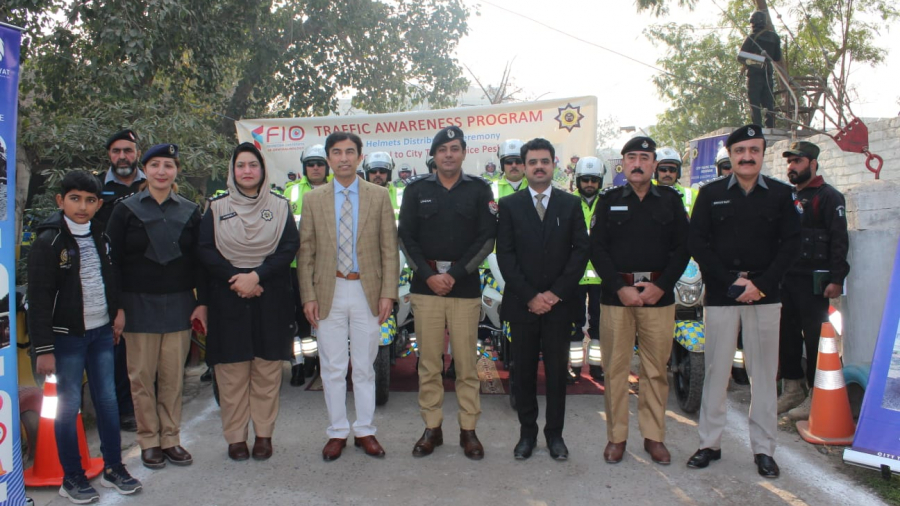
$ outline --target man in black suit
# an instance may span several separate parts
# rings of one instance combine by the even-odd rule
[[[589,242],[579,198],[550,186],[554,170],[555,149],[546,139],[536,138],[521,147],[529,189],[500,199],[497,250],[499,266],[506,283],[501,318],[510,322],[514,342],[512,349],[516,377],[513,389],[520,423],[520,439],[514,450],[515,459],[529,459],[536,444],[538,410],[536,384],[539,357],[542,351],[547,383],[547,411],[544,432],[551,457],[557,460],[567,460],[568,450],[562,437],[564,420],[570,326],[579,312],[584,312],[584,302],[576,296],[578,285],[584,272],[589,255]]]

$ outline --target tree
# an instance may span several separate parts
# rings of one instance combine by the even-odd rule
[[[653,132],[668,142],[678,143],[724,126],[742,124],[749,116],[744,93],[745,87],[734,55],[748,29],[746,20],[753,9],[767,10],[780,20],[776,29],[783,39],[783,60],[792,78],[791,87],[800,98],[799,107],[809,107],[813,112],[797,124],[781,121],[785,126],[800,127],[818,117],[836,127],[845,126],[852,111],[853,88],[851,69],[860,64],[877,65],[884,60],[886,50],[872,44],[873,35],[898,18],[898,11],[892,2],[881,0],[783,0],[767,2],[763,0],[730,0],[719,22],[732,27],[727,32],[717,34],[688,25],[651,26],[644,34],[657,44],[668,48],[666,55],[657,62],[665,72],[653,79],[661,96],[670,102],[671,108],[661,115]],[[655,13],[664,12],[666,0],[640,0],[637,8]],[[827,101],[832,112],[823,112],[823,101]],[[692,0],[678,1],[682,5],[693,5]],[[780,9],[790,14],[789,20],[782,16]],[[867,20],[877,18],[880,24]]]
[[[456,95],[468,86],[452,53],[467,29],[468,10],[462,0],[348,0],[340,2],[321,0],[69,0],[7,0],[0,5],[0,19],[26,27],[22,55],[24,69],[20,97],[20,149],[35,170],[82,168],[105,170],[106,160],[100,147],[107,134],[129,125],[139,132],[144,149],[157,141],[178,143],[184,156],[184,176],[198,186],[225,167],[235,136],[233,118],[324,115],[335,111],[340,93],[353,92],[353,106],[373,112],[401,111],[424,101],[435,107],[451,105]]]

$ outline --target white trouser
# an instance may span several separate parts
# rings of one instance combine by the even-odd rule
[[[334,297],[328,318],[320,320],[317,336],[321,375],[330,423],[327,432],[328,438],[347,438],[350,430],[346,407],[346,378],[348,363],[352,361],[352,376],[356,415],[356,421],[353,425],[354,436],[359,437],[374,435],[376,431],[373,422],[375,406],[375,379],[374,364],[380,342],[380,327],[377,316],[372,316],[360,281],[336,278]],[[350,354],[348,358],[348,334]]]
[[[781,303],[770,304],[735,306],[709,306],[705,308],[705,375],[698,429],[701,448],[720,449],[722,436],[727,420],[727,390],[737,343],[738,331],[742,332],[744,361],[747,373],[751,381],[751,399],[749,417],[749,433],[752,453],[773,456],[776,444],[777,422],[777,403],[776,380],[778,364]]]

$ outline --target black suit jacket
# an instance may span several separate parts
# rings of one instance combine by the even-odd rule
[[[552,321],[573,322],[579,311],[584,313],[584,299],[576,300],[576,290],[584,273],[589,256],[589,240],[580,201],[577,197],[553,188],[543,222],[539,219],[530,191],[516,192],[499,200],[499,223],[497,245],[497,253],[500,270],[506,282],[501,313],[502,320],[514,322],[534,322],[540,317],[528,311],[527,303],[539,293],[549,290],[561,299],[546,316]]]

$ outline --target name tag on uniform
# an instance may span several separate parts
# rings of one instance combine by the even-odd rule
[[[430,199],[423,199],[418,203],[423,204],[430,203],[433,201]]]
[[[226,214],[219,217],[220,221],[223,221],[234,217],[238,215],[237,214],[236,212],[232,212],[227,214]]]
[[[610,209],[610,211],[626,211],[628,210],[628,206],[611,206]]]
[[[714,206],[719,205],[725,205],[730,203],[730,200],[724,200],[720,201],[715,201],[711,204]]]

